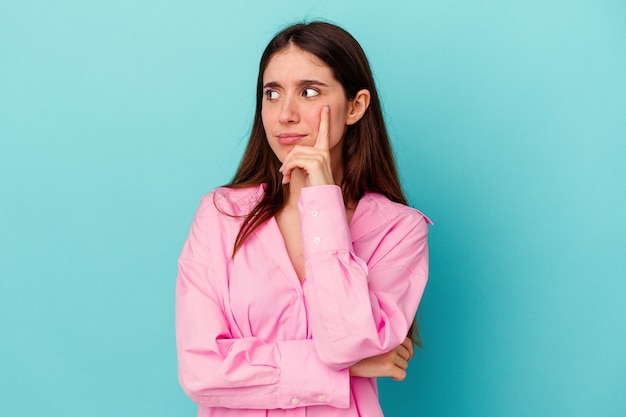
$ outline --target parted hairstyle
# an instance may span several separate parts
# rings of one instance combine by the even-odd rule
[[[341,144],[343,173],[341,187],[345,204],[358,201],[367,192],[377,192],[398,203],[408,204],[401,187],[393,153],[383,116],[381,106],[368,60],[359,43],[345,30],[328,22],[314,21],[309,23],[300,23],[289,26],[278,33],[269,43],[263,53],[260,61],[256,91],[256,109],[249,140],[240,164],[232,180],[226,187],[241,188],[265,184],[265,192],[263,196],[244,220],[235,242],[233,256],[254,230],[275,215],[283,208],[289,194],[289,184],[282,185],[282,174],[278,171],[281,164],[269,145],[262,121],[263,83],[264,72],[273,55],[291,46],[297,47],[316,56],[330,68],[334,76],[340,83],[348,100],[354,99],[358,91],[366,88],[371,94],[369,106],[360,120],[347,128]],[[408,335],[417,345],[421,346],[415,320]]]

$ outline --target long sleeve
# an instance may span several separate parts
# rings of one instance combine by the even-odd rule
[[[313,338],[318,353],[323,362],[333,369],[344,369],[362,359],[390,351],[404,340],[414,317],[426,283],[428,272],[427,230],[429,221],[420,213],[415,210],[389,202],[393,207],[393,213],[380,213],[372,218],[379,223],[369,233],[376,237],[369,242],[371,257],[366,260],[359,258],[355,253],[345,215],[343,199],[339,187],[330,185],[303,188],[300,198],[299,206],[307,279],[305,289]],[[366,236],[359,240],[368,241]]]
[[[226,276],[229,270],[229,258],[224,256],[231,250],[225,237],[236,233],[237,228],[220,219],[220,215],[199,209],[179,259],[179,270],[176,287],[176,328],[180,383],[187,394],[200,405],[231,408],[263,409],[290,408],[324,404],[336,407],[348,407],[350,402],[349,375],[347,370],[332,370],[320,360],[311,339],[269,341],[260,337],[235,335],[237,328],[233,321],[229,296],[229,282]],[[255,279],[255,277],[236,276],[228,278],[234,280]]]

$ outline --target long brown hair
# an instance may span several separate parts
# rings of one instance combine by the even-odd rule
[[[268,144],[261,116],[263,97],[263,76],[270,59],[276,53],[290,46],[295,46],[316,56],[332,70],[334,76],[342,84],[347,100],[353,99],[360,90],[367,89],[371,96],[369,106],[360,120],[347,128],[342,144],[342,159],[343,173],[341,187],[345,204],[351,201],[358,202],[365,192],[376,192],[384,195],[392,201],[408,204],[401,187],[391,146],[369,62],[359,43],[344,29],[326,22],[315,21],[308,23],[301,23],[290,26],[281,31],[270,41],[262,55],[259,67],[256,96],[256,110],[249,140],[241,162],[232,180],[226,187],[240,188],[265,184],[264,195],[244,220],[235,242],[233,256],[254,230],[279,212],[285,204],[289,185],[282,185],[282,176],[279,172],[280,163]],[[415,320],[408,335],[417,345],[421,346]]]

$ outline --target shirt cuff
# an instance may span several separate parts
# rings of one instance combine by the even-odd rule
[[[302,188],[298,205],[299,209],[303,243],[305,254],[319,253],[330,251],[352,251],[352,244],[348,226],[343,198],[340,187],[335,185],[321,185]]]
[[[277,342],[281,355],[281,391],[279,395],[279,406],[286,409],[306,406],[321,405],[327,405],[338,408],[348,408],[350,403],[350,380],[348,368],[337,371],[332,370],[322,363],[317,354],[312,340],[296,340]]]

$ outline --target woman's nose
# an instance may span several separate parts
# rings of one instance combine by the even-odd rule
[[[279,116],[279,123],[290,124],[297,123],[299,120],[299,114],[296,101],[293,97],[285,97],[282,101]]]

